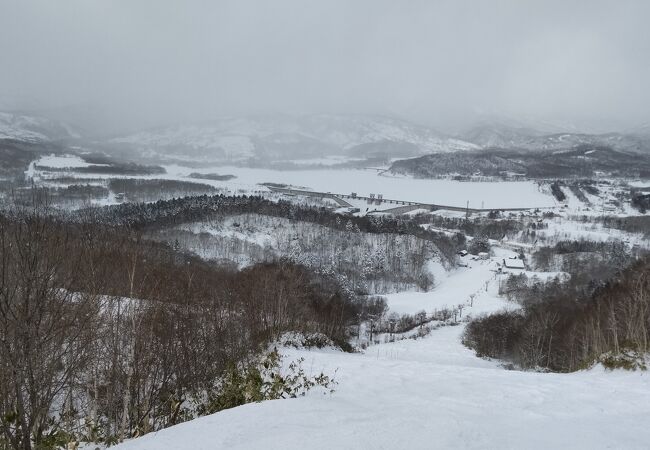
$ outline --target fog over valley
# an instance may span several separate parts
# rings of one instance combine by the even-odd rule
[[[154,0],[97,2],[73,0],[58,5],[47,1],[6,2],[2,3],[0,46],[5,62],[0,77],[0,104],[4,109],[37,111],[79,122],[99,133],[107,129],[130,130],[162,125],[194,123],[219,118],[275,113],[379,114],[399,117],[448,132],[468,128],[484,117],[501,117],[546,131],[620,132],[648,122],[650,100],[644,81],[650,77],[650,39],[644,29],[649,6],[645,1],[537,2],[414,1],[409,3],[378,0],[311,2],[284,0],[271,3],[256,1],[188,1],[181,9],[176,2]]]

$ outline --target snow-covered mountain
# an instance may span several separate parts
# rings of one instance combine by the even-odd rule
[[[522,142],[526,142],[540,137],[544,134],[531,128],[514,127],[505,125],[491,124],[483,123],[469,129],[461,135],[463,139],[485,148],[491,147],[506,148],[521,145]]]
[[[9,139],[13,140],[33,143],[48,142],[66,139],[79,138],[78,133],[71,127],[63,123],[40,116],[17,113],[0,112],[0,139]]]
[[[209,158],[243,159],[254,157],[273,159],[294,159],[320,157],[327,155],[346,155],[363,156],[369,154],[390,152],[391,143],[398,147],[401,155],[407,147],[412,156],[429,153],[477,149],[476,145],[441,134],[427,127],[417,125],[403,120],[378,116],[354,115],[328,115],[321,114],[300,116],[281,115],[223,119],[201,125],[188,125],[160,128],[112,139],[112,143],[132,146],[146,152],[169,156],[180,153]]]
[[[608,146],[615,150],[633,152],[650,153],[650,133],[644,133],[642,128],[631,132],[590,133],[578,131],[575,127],[552,127],[545,124],[528,124],[524,122],[518,122],[494,120],[482,120],[476,125],[459,134],[458,138],[484,148],[491,148],[525,150],[557,150],[574,148],[581,145],[600,146]]]
[[[638,136],[650,137],[650,122],[646,122],[630,130],[629,129],[629,134],[635,135]]]
[[[406,120],[376,115],[327,114],[297,115],[278,114],[218,119],[210,122],[162,127],[114,137],[110,139],[98,138],[91,144],[99,145],[107,151],[123,152],[127,155],[153,158],[204,161],[257,161],[262,162],[321,158],[334,155],[352,158],[378,158],[389,159],[415,157],[436,153],[462,152],[490,148],[521,150],[558,150],[571,149],[581,145],[606,146],[618,151],[650,153],[650,127],[646,124],[624,132],[597,134],[582,132],[572,125],[561,125],[501,118],[480,118],[475,126],[453,136]],[[77,140],[81,137],[76,129],[86,129],[75,122],[75,126],[38,114],[0,112],[0,139],[9,139],[33,144]]]

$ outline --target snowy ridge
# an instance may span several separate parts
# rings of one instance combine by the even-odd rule
[[[477,145],[442,135],[430,129],[401,120],[376,116],[348,115],[316,115],[298,116],[278,115],[246,118],[229,118],[202,125],[187,125],[156,129],[113,139],[113,143],[133,145],[150,149],[157,147],[188,147],[194,149],[217,150],[226,155],[249,156],[256,151],[262,154],[270,150],[277,150],[289,152],[288,156],[296,156],[294,146],[301,146],[301,151],[314,156],[323,156],[324,150],[328,154],[342,154],[358,145],[380,142],[408,143],[417,146],[421,154],[433,152],[477,149]]]
[[[79,136],[72,128],[65,124],[53,121],[46,118],[28,115],[0,112],[0,139],[10,139],[34,143],[71,138],[78,138]]]
[[[529,150],[549,150],[574,148],[580,145],[599,146],[609,146],[616,150],[622,151],[645,152],[650,151],[650,145],[648,129],[643,127],[626,132],[592,133],[579,131],[576,127],[570,126],[561,127],[538,124],[529,125],[523,122],[491,120],[483,120],[476,125],[457,135],[460,139],[470,142],[482,148],[491,148]]]

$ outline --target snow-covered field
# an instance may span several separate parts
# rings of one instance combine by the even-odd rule
[[[44,172],[47,172],[47,169],[54,169],[58,171],[62,170],[69,169],[69,174],[74,174],[74,169],[82,168],[106,166],[106,164],[99,164],[89,163],[79,156],[77,155],[58,155],[52,154],[47,156],[43,156],[31,162],[25,172],[25,176],[36,181],[46,177],[42,176]]]
[[[281,449],[430,449],[434,448],[491,449],[648,449],[650,432],[646,419],[650,413],[650,377],[644,373],[606,372],[600,367],[572,374],[558,374],[507,370],[495,362],[478,358],[460,343],[464,325],[441,327],[420,340],[405,340],[372,346],[362,354],[350,354],[329,350],[282,350],[288,359],[306,358],[303,366],[312,373],[334,374],[339,384],[332,395],[313,392],[302,398],[249,404],[175,426],[125,443],[117,447],[124,450]],[[459,271],[443,281],[435,290],[417,299],[418,307],[430,309],[442,304],[451,306],[464,303],[472,293],[477,293],[473,308],[466,307],[462,315],[484,313],[514,306],[496,297],[497,286],[488,263]],[[392,298],[390,306],[399,309],[404,305]]]
[[[637,181],[632,181],[628,183],[630,186],[638,188],[650,188],[650,181],[648,180],[635,180]]]
[[[631,246],[637,245],[644,248],[650,248],[650,243],[641,233],[632,233],[616,229],[604,227],[602,224],[593,222],[580,222],[560,217],[546,221],[548,228],[537,231],[537,238],[545,243],[545,245],[550,245],[562,240],[588,240],[598,242],[622,241]]]
[[[33,162],[32,164],[49,168],[72,168],[70,169],[96,166],[106,166],[106,164],[95,164],[89,163],[77,155],[55,155],[53,154],[48,156],[44,156]]]

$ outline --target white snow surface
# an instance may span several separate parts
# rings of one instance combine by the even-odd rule
[[[589,222],[585,223],[560,217],[547,220],[546,222],[548,226],[546,229],[537,230],[537,239],[544,241],[545,245],[552,245],[558,241],[567,240],[586,240],[598,242],[606,242],[621,241],[626,243],[630,246],[638,245],[643,248],[650,248],[650,242],[640,233],[632,233],[612,228],[605,227],[601,224],[593,222]]]
[[[174,165],[164,166],[170,176],[186,176],[193,172],[203,173],[218,172],[236,175],[234,180],[210,183],[216,186],[234,189],[253,189],[259,183],[271,182],[303,187],[320,192],[330,192],[338,194],[349,194],[353,192],[366,196],[371,193],[382,194],[385,199],[400,200],[465,207],[469,200],[469,207],[478,208],[518,208],[551,207],[555,205],[552,197],[542,191],[536,183],[531,181],[467,182],[439,179],[417,179],[406,177],[383,176],[372,170],[329,170],[325,169],[317,170],[284,171],[238,167],[211,167],[195,169]]]
[[[494,295],[487,295],[486,288],[486,281],[488,290],[498,284],[499,278],[507,276],[508,272],[498,275],[496,271],[497,267],[496,263],[514,254],[510,251],[497,249],[497,255],[489,260],[469,260],[470,256],[465,257],[468,267],[458,267],[445,276],[443,271],[432,268],[435,274],[436,286],[433,292],[402,292],[385,295],[390,311],[402,314],[415,314],[423,310],[428,314],[445,309],[452,309],[459,305],[464,305],[467,314],[476,315],[494,311],[500,309],[512,309],[517,307],[513,304],[505,302]],[[470,308],[470,294],[475,296],[474,306]]]
[[[106,166],[106,164],[95,164],[89,163],[77,155],[65,154],[61,155],[51,154],[52,155],[43,156],[31,162],[25,172],[26,179],[29,179],[41,181],[45,178],[44,173],[41,169],[46,167],[45,172],[49,169],[70,169],[70,175],[74,174],[74,169],[90,167]],[[57,175],[61,175],[61,173],[57,173]],[[84,178],[81,176],[80,180]]]
[[[313,392],[302,398],[249,404],[190,421],[125,443],[116,448],[123,450],[286,449],[429,449],[438,448],[483,449],[547,449],[551,448],[584,449],[647,449],[650,442],[650,430],[646,420],[650,411],[650,376],[642,372],[606,371],[600,367],[571,374],[560,374],[506,370],[497,362],[478,358],[460,343],[464,325],[441,327],[420,340],[405,340],[372,346],[363,353],[349,354],[330,350],[282,349],[287,359],[305,358],[304,367],[313,374],[334,374],[339,384],[332,395]],[[490,281],[486,292],[484,285],[494,277],[487,262],[458,272],[443,280],[437,288],[417,301],[428,311],[443,302],[450,305],[464,303],[469,295],[478,292],[472,308],[466,307],[465,314],[485,313],[513,306],[496,297],[497,282]],[[400,305],[392,299],[391,308]]]
[[[106,166],[106,164],[95,164],[87,162],[77,155],[57,155],[53,154],[48,156],[44,156],[33,162],[35,165],[50,168],[81,168],[95,166]]]

